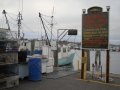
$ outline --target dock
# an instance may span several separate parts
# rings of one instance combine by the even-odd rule
[[[4,90],[120,90],[120,78],[117,78],[117,82],[118,80],[117,85],[115,82],[111,83],[105,83],[97,81],[91,80],[81,80],[80,77],[80,72],[75,72],[77,73],[73,73],[59,78],[53,79],[51,77],[51,79],[44,76],[42,80],[43,81],[38,81],[36,82],[28,80],[27,78],[23,80],[20,80],[20,85],[12,88],[6,89]]]

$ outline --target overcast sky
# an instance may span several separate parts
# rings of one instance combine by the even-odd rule
[[[26,33],[26,37],[30,37],[40,38],[41,32],[44,33],[41,29],[42,28],[38,14],[40,12],[45,15],[51,16],[53,7],[54,5],[54,26],[53,30],[54,32],[54,36],[56,36],[56,30],[58,29],[69,28],[73,28],[78,29],[79,33],[79,34],[76,39],[76,40],[80,41],[81,40],[81,36],[82,16],[82,9],[87,9],[90,7],[94,6],[98,6],[103,7],[103,11],[106,11],[106,6],[110,6],[110,41],[114,41],[116,44],[120,39],[120,4],[120,0],[23,0],[23,4],[22,5],[22,0],[0,0],[0,12],[1,10],[0,19],[0,27],[5,27],[5,25],[3,25],[4,21],[2,13],[2,10],[5,9],[8,13],[8,17],[12,30],[18,31],[17,30],[17,20],[16,22],[18,12],[21,11],[23,16],[22,25],[22,32],[28,32],[30,33]],[[50,22],[50,17],[46,17],[44,16],[45,19]],[[47,24],[49,27],[48,23]]]

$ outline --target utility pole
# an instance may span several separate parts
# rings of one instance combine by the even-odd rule
[[[2,13],[5,15],[6,23],[8,26],[8,30],[10,30],[10,27],[6,14],[7,13],[4,9]]]
[[[17,20],[18,21],[17,25],[18,23],[18,39],[20,39],[20,34],[21,24],[21,20],[24,20],[22,18],[22,14],[19,12]]]
[[[110,67],[110,54],[109,47],[107,51],[106,49],[106,83],[109,83],[109,79]],[[105,7],[107,8],[108,16],[108,31],[109,29],[109,16],[110,6]]]
[[[84,72],[85,65],[84,65],[84,56],[85,56],[85,50],[82,48],[82,58],[81,57],[82,61],[81,61],[81,79],[84,79],[84,75],[85,73]],[[84,14],[85,14],[86,11],[86,9],[83,9],[82,19]],[[82,29],[83,29],[83,26]],[[82,46],[83,47],[83,46]]]

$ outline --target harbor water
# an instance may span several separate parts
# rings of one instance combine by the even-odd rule
[[[120,74],[120,52],[110,52],[110,73],[119,74]],[[78,66],[80,70],[81,68],[81,50],[76,50],[75,52],[75,56],[73,60],[73,64],[74,70],[78,70]],[[101,63],[103,71],[104,72],[106,72],[106,51],[101,51]],[[95,63],[95,51],[90,51],[90,69],[92,72],[92,64]],[[79,67],[78,65],[79,62]]]

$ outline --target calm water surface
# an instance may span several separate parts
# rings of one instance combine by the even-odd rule
[[[110,52],[110,73],[119,74],[120,74],[120,52]],[[81,51],[76,50],[75,53],[76,53],[74,58],[73,63],[74,70],[78,70],[78,67],[79,66],[80,70],[81,68]],[[101,51],[101,63],[103,68],[103,72],[105,72],[106,68],[106,52],[105,51]],[[95,51],[90,51],[90,68],[92,71],[92,65],[95,61]],[[79,61],[79,65],[78,64],[78,60]]]

